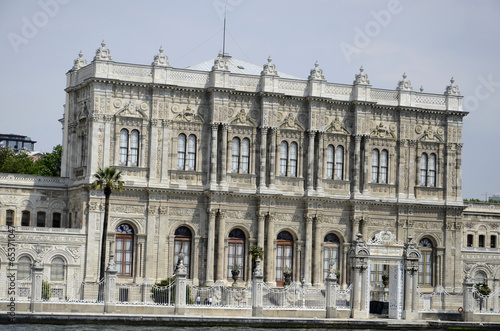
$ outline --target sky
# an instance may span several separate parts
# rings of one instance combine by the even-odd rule
[[[102,40],[106,42],[114,61],[149,65],[162,45],[172,67],[183,68],[214,58],[222,48],[224,7],[227,12],[226,52],[238,59],[262,66],[270,55],[278,71],[306,79],[317,60],[328,82],[351,84],[362,64],[374,88],[394,89],[405,72],[417,92],[422,85],[425,92],[442,94],[453,76],[464,98],[464,110],[470,113],[464,118],[462,190],[464,198],[485,199],[486,194],[500,193],[500,67],[500,1],[494,0],[365,0],[334,1],[324,0],[182,0],[178,1],[80,0],[0,0],[0,7],[0,110],[0,132],[26,135],[37,141],[35,148],[49,153],[53,146],[62,143],[62,127],[58,120],[62,118],[65,99],[66,74],[81,50],[85,59],[91,62]]]

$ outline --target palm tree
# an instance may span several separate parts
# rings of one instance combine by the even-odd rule
[[[108,167],[104,169],[99,168],[98,172],[94,174],[95,181],[94,181],[91,186],[92,190],[101,189],[104,191],[105,197],[105,206],[103,226],[101,248],[101,257],[100,274],[99,281],[103,279],[105,275],[106,242],[107,229],[108,225],[109,205],[110,196],[113,190],[121,191],[123,187],[123,183],[121,175],[121,171],[119,171],[115,168],[110,168]]]

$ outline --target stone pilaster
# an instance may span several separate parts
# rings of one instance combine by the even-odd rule
[[[208,209],[208,218],[207,241],[207,255],[206,270],[206,274],[205,285],[209,286],[214,283],[213,273],[214,269],[214,252],[215,230],[215,221],[217,210],[213,209]]]
[[[252,317],[263,317],[263,277],[261,264],[261,260],[258,256],[255,262],[256,264],[255,269],[253,273],[252,288]]]
[[[174,311],[175,315],[184,315],[186,307],[186,287],[188,284],[186,277],[186,268],[183,263],[183,253],[179,253],[179,260],[176,267],[175,274],[175,306]]]
[[[211,126],[212,131],[211,140],[211,149],[210,170],[210,189],[214,191],[217,187],[217,138],[218,128],[219,124],[215,123],[214,122]]]
[[[331,263],[330,265],[330,270],[326,279],[326,289],[325,287],[326,293],[325,292],[326,300],[326,318],[334,318],[338,317],[337,312],[336,301],[338,284],[337,286],[337,279]]]
[[[217,262],[216,271],[217,269],[216,277],[216,281],[223,281],[226,279],[224,271],[225,259],[226,261],[224,252],[226,235],[225,234],[225,211],[219,211],[218,225],[217,240]]]
[[[305,286],[311,286],[311,276],[312,254],[312,237],[313,217],[310,215],[304,215],[306,228],[305,235],[305,251],[304,256],[305,254],[304,273],[304,282]]]
[[[221,180],[220,184],[222,188],[222,189],[227,190],[228,188],[226,171],[227,167],[228,142],[227,135],[228,137],[228,125],[226,124],[222,124],[222,146],[220,146],[221,152],[222,150],[221,165]]]
[[[311,129],[308,133],[309,140],[308,149],[307,156],[308,154],[307,171],[307,185],[306,192],[307,196],[312,194],[314,190],[313,180],[314,160],[314,151],[315,139],[316,131],[312,130]]]
[[[30,307],[32,313],[39,312],[43,312],[42,290],[43,292],[43,272],[44,268],[42,264],[38,258],[37,258],[32,267],[32,273],[31,296]]]
[[[104,307],[104,313],[114,313],[116,310],[116,290],[117,272],[116,267],[114,261],[114,255],[110,252],[108,267],[107,265],[105,278],[106,278],[105,286]]]
[[[274,263],[273,259],[274,255],[274,243],[275,239],[274,226],[274,218],[272,214],[269,214],[267,218],[267,234],[266,251],[265,258],[266,256],[265,271],[265,280],[268,285],[274,286],[275,280],[273,277],[273,269]]]
[[[266,176],[267,178],[266,171],[266,162],[267,154],[266,156],[267,142],[267,134],[268,128],[266,127],[261,127],[261,132],[260,153],[260,163],[259,180],[259,184],[258,188],[259,192],[265,191],[267,187],[266,186]]]

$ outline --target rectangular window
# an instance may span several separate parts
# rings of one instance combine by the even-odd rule
[[[14,224],[13,222],[14,218],[14,211],[12,210],[7,210],[6,213],[6,225],[11,226],[15,225]]]
[[[496,248],[496,237],[497,236],[493,235],[490,238],[490,247],[492,248]]]
[[[194,135],[190,135],[188,139],[188,146],[187,165],[187,170],[195,170],[196,150],[196,138]]]
[[[327,160],[326,177],[329,179],[333,179],[334,163],[334,149],[332,145],[329,145],[327,149],[327,153],[326,162]]]
[[[479,235],[478,242],[478,247],[485,247],[485,236],[483,235]]]
[[[53,213],[52,227],[56,228],[60,228],[61,226],[61,214],[59,213]]]
[[[472,247],[473,245],[473,236],[472,234],[468,234],[467,237],[467,247]]]
[[[37,215],[37,227],[45,227],[45,222],[46,216],[45,212],[38,212]]]
[[[286,176],[287,172],[287,166],[288,150],[288,146],[286,142],[282,142],[280,148],[280,175],[282,176]]]
[[[179,254],[182,248],[183,255],[184,253],[184,258],[183,263],[186,268],[187,278],[190,278],[190,241],[182,240],[175,240],[174,243],[174,261],[173,259],[174,271],[175,269],[179,258]]]
[[[377,183],[378,181],[379,161],[379,153],[377,149],[376,149],[372,151],[372,174],[371,172],[372,177],[372,181],[373,183]]]
[[[231,171],[234,173],[238,173],[239,171],[239,155],[240,147],[239,140],[238,138],[234,138],[232,144],[232,162]]]
[[[250,140],[246,138],[244,138],[242,143],[241,150],[241,173],[249,173],[249,165],[250,145]]]
[[[22,214],[22,219],[21,226],[30,226],[30,212],[28,211],[23,211]]]
[[[298,148],[296,143],[294,141],[290,146],[290,176],[295,177],[297,176],[297,168],[298,152]]]

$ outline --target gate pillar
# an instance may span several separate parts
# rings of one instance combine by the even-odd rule
[[[351,317],[356,318],[368,318],[369,312],[367,308],[367,291],[366,289],[369,284],[369,275],[367,275],[369,252],[366,242],[362,240],[362,236],[359,232],[350,253],[352,269],[354,277],[352,293],[353,293],[353,300],[351,313]]]
[[[404,294],[404,305],[403,318],[407,320],[414,320],[418,319],[418,293],[417,289],[418,283],[418,265],[421,254],[417,247],[416,243],[412,243],[412,236],[409,236],[407,244],[405,244],[404,254],[405,270],[406,275],[405,279]]]

